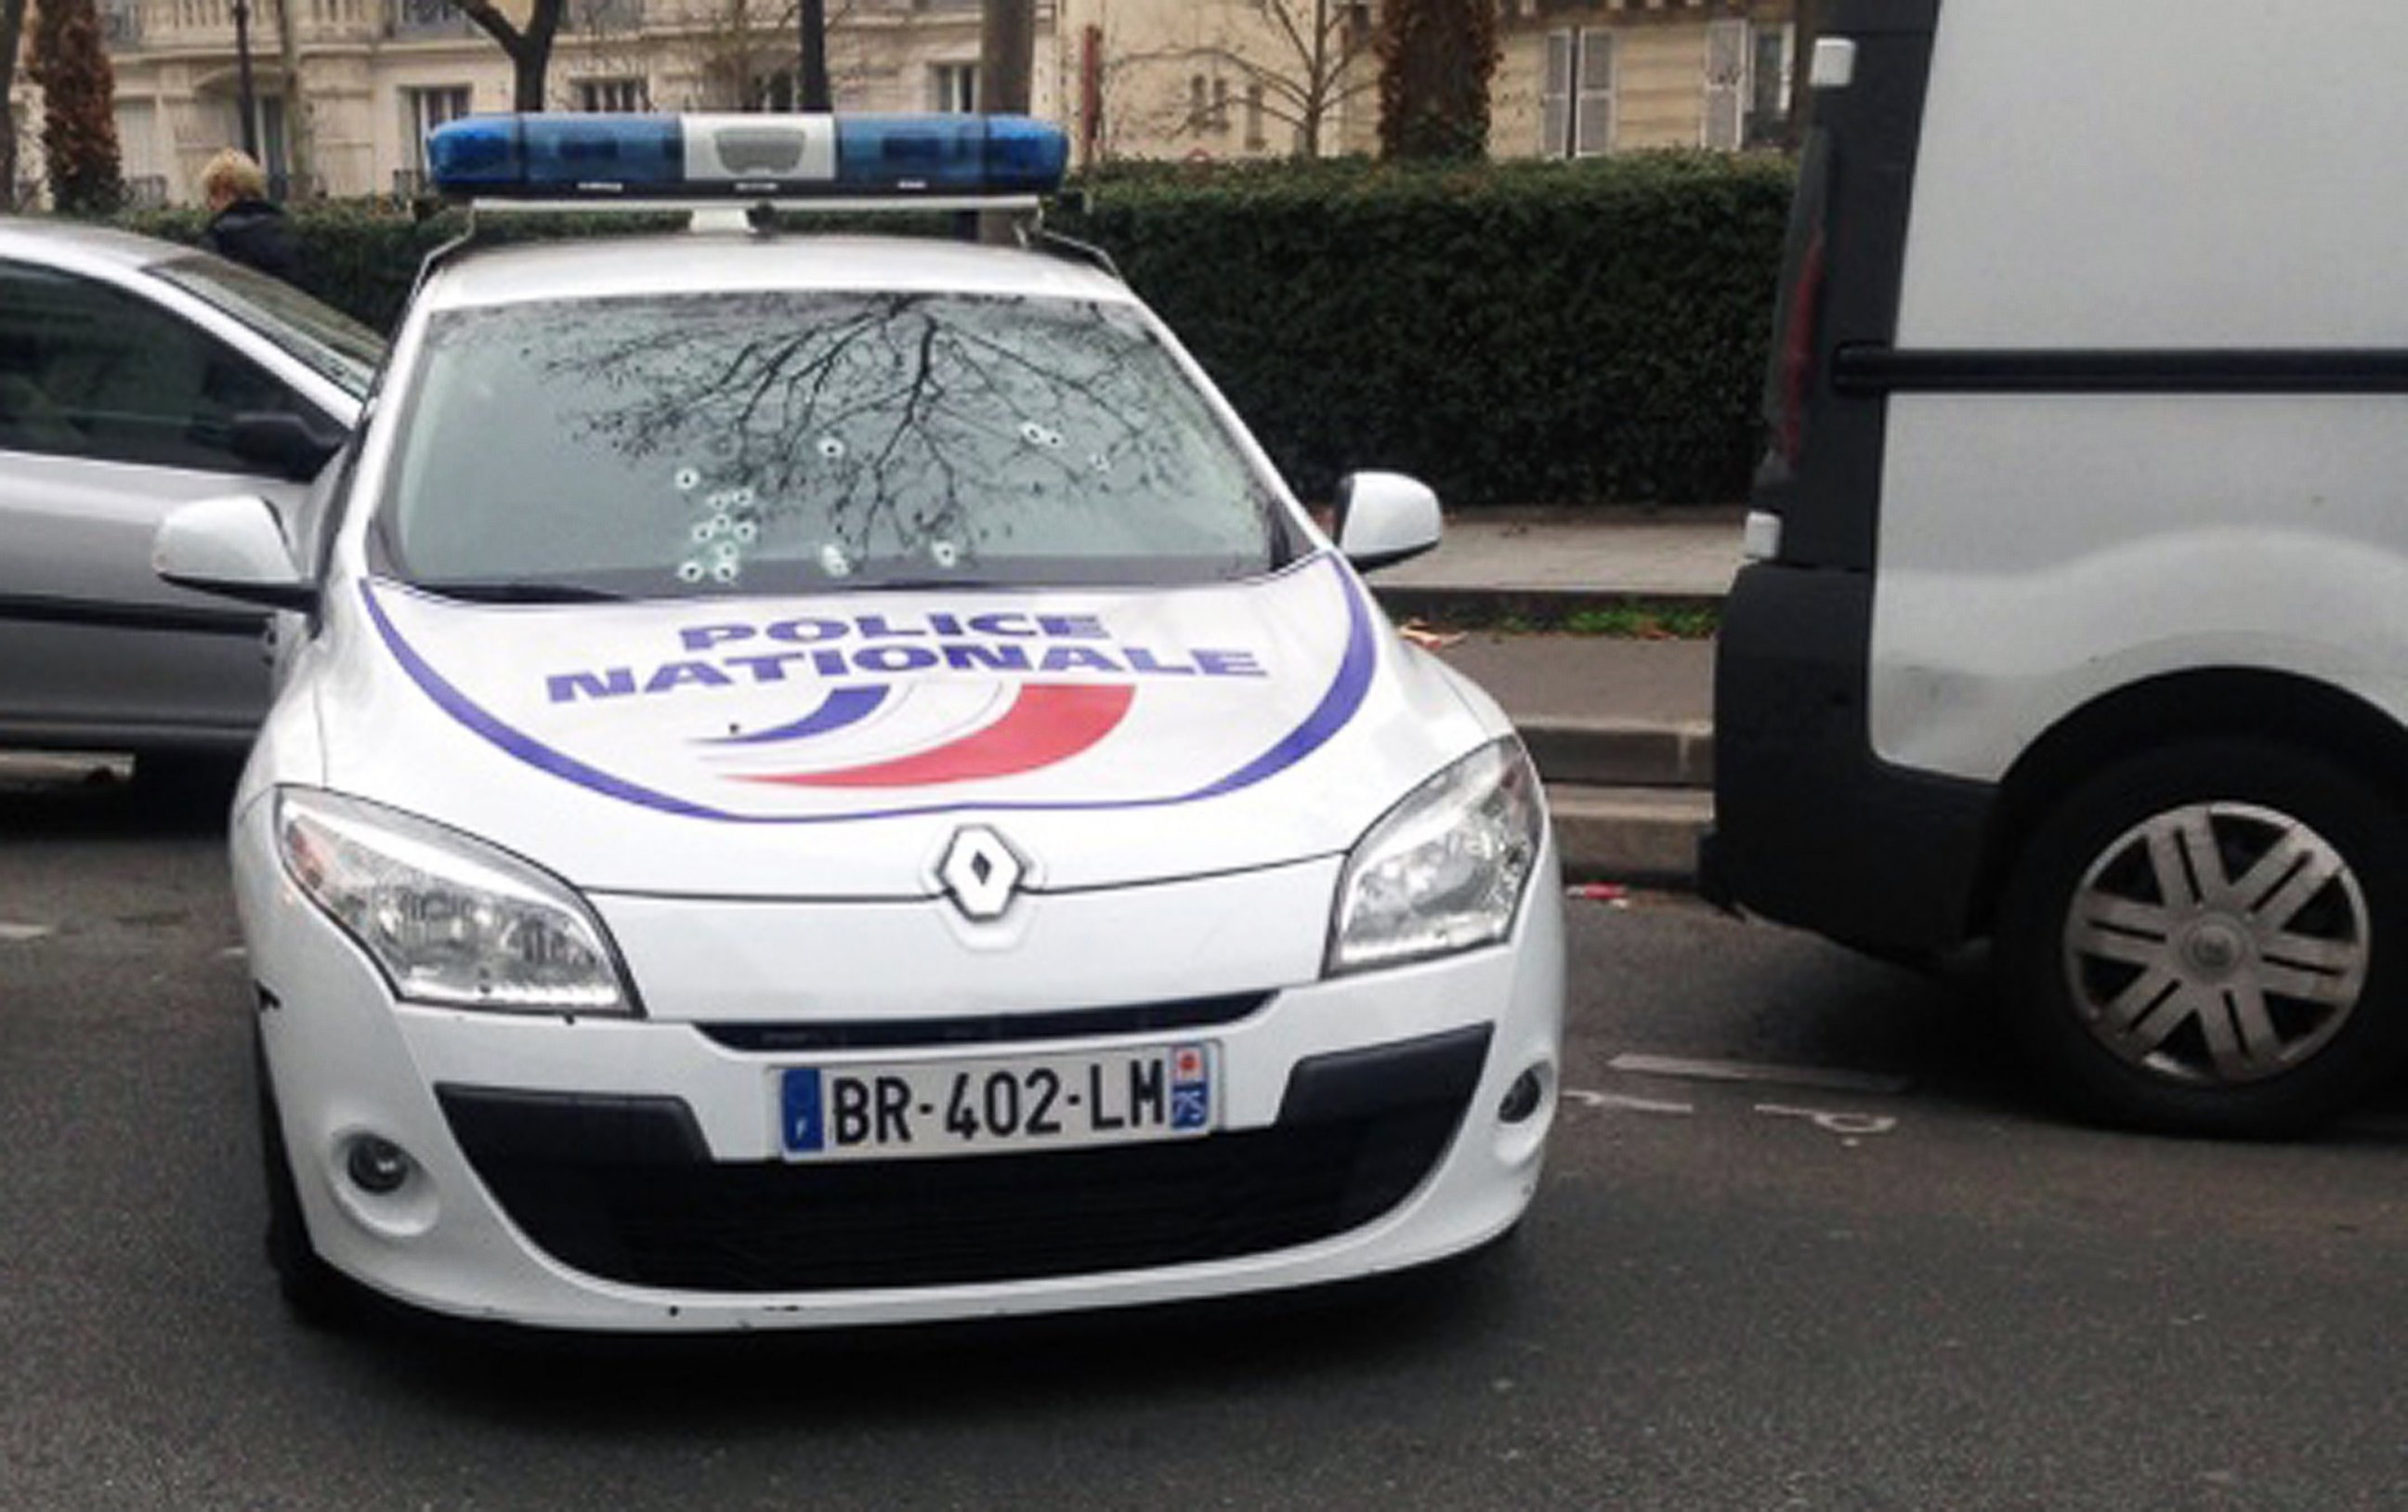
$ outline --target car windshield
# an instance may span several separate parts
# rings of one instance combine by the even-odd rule
[[[277,278],[217,258],[193,255],[153,264],[148,271],[226,312],[358,399],[364,398],[385,352],[385,341],[373,331]]]
[[[388,564],[424,586],[498,597],[707,594],[939,586],[1150,585],[1234,579],[1280,566],[1297,547],[1266,481],[1140,314],[1112,303],[925,293],[776,291],[521,304],[443,312],[430,322],[378,533]]]

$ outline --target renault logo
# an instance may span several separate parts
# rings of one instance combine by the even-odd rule
[[[982,921],[996,920],[1005,912],[1025,873],[1024,863],[1004,840],[990,829],[971,826],[956,833],[939,869],[939,877],[960,911],[970,920]]]

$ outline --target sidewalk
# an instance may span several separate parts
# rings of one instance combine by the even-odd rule
[[[1655,512],[1603,508],[1475,512],[1451,517],[1436,550],[1377,574],[1372,584],[1396,613],[1432,614],[1451,602],[1471,601],[1493,614],[1534,606],[1562,611],[1638,602],[1670,606],[1709,606],[1721,601],[1740,565],[1743,509],[1707,507]]]
[[[1713,643],[1476,631],[1438,653],[1486,689],[1520,728],[1547,782],[1567,874],[1570,878],[1686,886],[1693,880],[1696,837],[1711,818]],[[1451,614],[1490,621],[1503,615],[1641,604],[1696,606],[1720,603],[1741,563],[1741,510],[1703,509],[1649,516],[1601,511],[1469,515],[1449,520],[1441,545],[1426,556],[1377,574],[1369,581],[1393,617],[1419,617],[1442,628]]]

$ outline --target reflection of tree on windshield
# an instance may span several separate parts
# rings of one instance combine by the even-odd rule
[[[1199,432],[1211,423],[1163,351],[1120,313],[1085,305],[910,294],[767,293],[598,303],[566,311],[520,307],[469,320],[443,334],[453,355],[518,368],[512,385],[536,391],[575,450],[614,452],[629,476],[620,502],[654,520],[692,581],[706,572],[731,582],[751,550],[820,551],[823,570],[838,577],[865,560],[908,558],[949,569],[1018,535],[1015,550],[1068,555],[1123,533],[1153,549],[1241,549],[1238,514],[1260,541],[1261,505]],[[1225,498],[1195,499],[1207,483]]]

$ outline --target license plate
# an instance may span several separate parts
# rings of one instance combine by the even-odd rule
[[[1211,1132],[1217,1120],[1215,1047],[1206,1042],[1121,1050],[979,1060],[781,1068],[776,1078],[782,1148],[788,1159],[823,1160],[940,1156],[1138,1143],[1199,1136]]]

